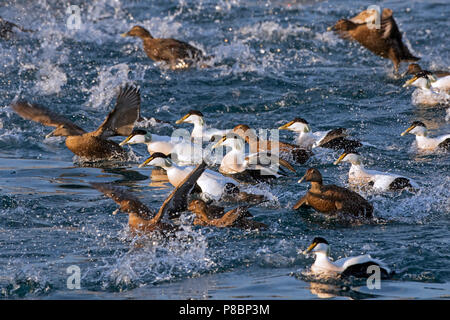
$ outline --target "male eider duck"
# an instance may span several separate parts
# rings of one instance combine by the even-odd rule
[[[404,83],[403,87],[414,86],[418,88],[413,92],[412,99],[414,103],[427,106],[434,106],[440,104],[445,105],[450,103],[450,76],[441,77],[439,78],[429,71],[424,70],[415,74],[414,77]]]
[[[0,17],[0,38],[6,39],[6,40],[10,39],[13,33],[13,28],[17,28],[19,30],[23,32],[35,32],[32,30],[26,29],[16,24],[3,19],[3,18]]]
[[[203,52],[189,44],[175,39],[167,38],[153,38],[149,31],[140,26],[134,26],[131,30],[120,35],[124,37],[130,36],[135,37],[139,37],[143,42],[144,50],[149,58],[155,61],[163,61],[169,64],[171,69],[185,69],[191,66],[193,63],[198,61],[203,58]]]
[[[91,183],[92,186],[114,200],[120,206],[120,210],[129,214],[129,218],[128,223],[131,232],[151,232],[156,230],[161,231],[176,229],[173,225],[169,223],[162,222],[163,217],[167,214],[172,218],[179,216],[179,213],[186,210],[188,203],[187,198],[194,187],[197,180],[206,168],[206,162],[200,164],[189,174],[185,178],[171,193],[166,199],[160,208],[157,213],[143,204],[140,200],[128,192],[111,184],[99,183]]]
[[[129,135],[133,128],[135,122],[140,116],[140,90],[135,87],[127,85],[120,89],[117,99],[115,108],[110,112],[104,121],[97,130],[91,132],[87,132],[64,117],[57,114],[42,106],[22,101],[16,102],[12,104],[12,109],[24,119],[36,121],[48,126],[56,127],[56,129],[47,135],[46,138],[53,136],[62,136],[66,137],[65,143],[68,149],[78,156],[89,161],[93,161],[109,159],[119,159],[123,160],[127,158],[127,153],[115,142],[107,139],[114,136],[125,136]]]
[[[329,244],[323,237],[316,237],[308,248],[302,253],[307,254],[311,252],[315,254],[316,258],[315,261],[311,267],[311,271],[316,275],[335,276],[340,276],[347,277],[352,276],[358,278],[367,278],[374,274],[374,271],[368,267],[375,266],[379,268],[381,279],[389,279],[394,273],[380,260],[372,258],[369,254],[357,256],[342,258],[332,262],[329,257],[330,249]]]
[[[266,224],[249,219],[248,218],[252,216],[248,210],[248,206],[240,206],[225,213],[223,207],[220,207],[208,205],[202,200],[197,199],[190,202],[188,208],[191,212],[195,213],[196,217],[194,221],[194,225],[207,226],[212,226],[221,228],[228,227],[233,227],[243,229],[249,229],[254,230],[265,229],[268,227]],[[218,210],[219,207],[222,210]]]
[[[150,132],[144,129],[137,128],[132,131],[130,135],[119,144],[121,146],[128,144],[147,144],[147,149],[150,155],[156,153],[162,153],[167,156],[169,155],[179,164],[192,164],[201,162],[203,157],[203,150],[201,145],[192,143],[182,138],[184,137],[176,137],[162,136],[150,133]]]
[[[313,207],[316,210],[322,213],[333,215],[339,213],[348,216],[360,218],[372,218],[373,212],[373,206],[365,199],[358,194],[345,188],[334,185],[323,185],[322,180],[322,176],[318,170],[314,168],[311,168],[306,171],[306,174],[297,182],[300,183],[304,180],[311,182],[311,187],[306,194],[294,205],[293,209],[296,210],[305,205]]]
[[[235,201],[256,202],[260,202],[264,200],[264,195],[255,195],[240,191],[237,182],[230,178],[226,177],[219,173],[208,169],[205,170],[205,171],[197,181],[197,184],[201,190],[203,198],[209,201],[212,200],[217,201],[221,200],[228,201],[233,198]],[[183,167],[176,164],[167,156],[161,153],[154,153],[141,164],[139,166],[140,168],[146,166],[154,166],[162,168],[166,170],[167,176],[169,181],[173,186],[177,187],[189,173],[193,170],[192,166]]]
[[[426,151],[438,150],[440,149],[450,151],[450,134],[447,134],[433,138],[428,137],[428,132],[426,126],[423,122],[419,121],[414,121],[410,127],[400,134],[403,136],[408,133],[416,135],[416,145],[418,149]]]
[[[296,143],[303,148],[310,150],[317,147],[328,148],[336,150],[361,147],[362,145],[359,141],[347,139],[348,134],[345,128],[338,128],[326,131],[312,132],[311,128],[306,120],[302,118],[297,118],[277,128],[280,130],[289,130],[298,133],[298,137],[296,139]]]
[[[450,76],[450,71],[434,70],[435,71],[424,70],[421,68],[419,64],[413,63],[411,64],[409,64],[408,68],[403,74],[403,76],[410,75],[415,75],[423,71],[426,71],[430,73],[437,78],[446,77],[446,76]]]
[[[211,128],[209,129],[205,128],[205,123],[203,114],[199,111],[195,110],[190,110],[188,113],[178,120],[177,119],[176,124],[186,123],[190,123],[194,125],[194,127],[191,133],[191,139],[197,139],[208,142],[213,138],[220,138],[228,133],[231,130],[223,130]]]
[[[269,152],[262,152],[247,154],[245,154],[245,144],[243,139],[238,136],[231,135],[229,134],[217,142],[212,148],[215,149],[223,145],[232,149],[223,157],[218,171],[223,174],[234,178],[239,181],[253,183],[263,181],[270,179],[278,178],[284,174],[283,170],[281,166],[285,167],[294,173],[295,170],[288,162],[281,158],[276,154],[272,154]]]
[[[355,150],[348,150],[343,153],[334,163],[335,166],[341,162],[349,162],[351,165],[349,172],[349,182],[351,185],[364,186],[371,186],[375,191],[397,190],[408,189],[413,190],[417,185],[413,188],[413,182],[408,178],[394,174],[365,169],[360,155]]]
[[[291,157],[296,163],[303,164],[308,160],[312,154],[311,151],[302,148],[296,145],[291,144],[279,141],[277,143],[273,143],[269,140],[265,140],[258,137],[253,129],[246,125],[241,124],[233,127],[233,132],[237,134],[249,144],[251,153],[255,153],[260,152],[269,151],[273,152],[275,148],[278,148],[276,153],[280,153],[280,157],[284,158],[284,160],[289,161]],[[285,154],[288,157],[284,157]]]
[[[372,52],[377,55],[391,60],[394,65],[395,72],[398,73],[400,63],[404,61],[407,62],[412,62],[420,60],[420,58],[413,56],[407,47],[402,41],[402,36],[393,17],[393,10],[384,7],[381,16],[379,29],[375,23],[377,19],[378,12],[374,9],[368,9],[363,11],[356,16],[350,19],[341,19],[329,30],[333,30],[339,34],[342,38],[350,40],[355,40]]]

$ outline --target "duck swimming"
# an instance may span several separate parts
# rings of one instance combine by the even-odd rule
[[[335,166],[341,162],[347,162],[351,163],[349,174],[349,183],[353,185],[362,186],[369,186],[378,191],[394,190],[411,189],[409,190],[415,189],[412,184],[413,182],[408,178],[393,174],[380,172],[373,170],[368,170],[363,167],[361,156],[355,151],[345,151],[334,163]]]
[[[362,147],[362,145],[359,141],[347,139],[348,134],[345,128],[338,128],[326,131],[312,132],[309,124],[304,118],[297,118],[277,128],[280,130],[289,130],[298,133],[298,137],[296,139],[296,143],[303,148],[310,150],[317,147],[334,149],[335,150],[354,148]]]
[[[426,125],[420,121],[414,121],[410,127],[400,134],[403,136],[408,133],[416,135],[416,145],[419,150],[428,151],[432,151],[441,149],[442,150],[450,151],[450,134],[447,134],[433,138],[428,137],[428,133]]]
[[[189,68],[194,62],[197,62],[202,59],[204,55],[202,51],[185,42],[170,38],[153,38],[149,31],[140,26],[134,26],[131,30],[120,35],[123,37],[131,36],[132,37],[139,37],[143,42],[144,50],[149,58],[155,61],[163,61],[167,63],[172,70]]]
[[[149,154],[162,153],[167,156],[170,155],[173,160],[179,164],[193,164],[201,162],[203,158],[203,152],[202,145],[192,143],[182,138],[184,137],[176,137],[162,136],[150,133],[148,130],[136,128],[130,134],[127,138],[122,141],[119,145],[122,146],[126,144],[146,144]]]
[[[252,153],[245,156],[245,144],[243,139],[238,136],[234,136],[226,135],[211,148],[215,149],[222,145],[230,147],[231,149],[223,158],[219,168],[219,172],[225,175],[232,177],[238,181],[249,182],[258,182],[270,179],[278,178],[284,174],[280,165],[289,169],[290,171],[295,172],[295,169],[286,161],[282,159],[277,155],[266,152]]]
[[[46,138],[53,136],[62,136],[66,137],[65,143],[68,149],[78,156],[89,161],[108,160],[123,160],[127,159],[127,153],[115,142],[107,139],[114,136],[125,136],[129,135],[133,128],[135,122],[140,116],[140,89],[127,85],[119,89],[115,107],[108,115],[102,124],[95,131],[87,132],[64,117],[57,114],[42,106],[22,101],[12,103],[12,109],[24,119],[31,120],[42,123],[43,125],[56,127],[56,129],[47,135]]]
[[[174,230],[176,227],[169,223],[162,222],[163,217],[170,214],[172,218],[179,216],[179,213],[186,210],[188,204],[187,199],[195,185],[197,180],[206,168],[206,163],[203,162],[188,174],[185,178],[170,194],[163,203],[157,213],[143,204],[139,199],[128,192],[111,184],[99,183],[91,183],[92,186],[109,197],[113,199],[116,203],[120,205],[120,210],[129,214],[128,224],[131,232],[146,232]]]
[[[296,210],[305,205],[313,207],[316,210],[324,214],[333,215],[341,212],[343,215],[361,218],[372,218],[373,214],[373,206],[365,199],[358,194],[345,188],[334,185],[323,185],[322,180],[322,176],[318,170],[314,168],[309,168],[304,175],[298,182],[299,184],[304,180],[311,182],[311,187],[305,196],[304,196],[294,205],[293,209]]]
[[[180,119],[176,121],[176,124],[186,123],[190,123],[194,125],[191,135],[191,139],[199,139],[203,141],[209,142],[214,137],[220,138],[228,133],[231,130],[223,130],[211,128],[212,129],[205,129],[205,123],[203,114],[199,111],[195,110],[191,110]]]
[[[380,18],[378,11],[374,9],[368,9],[361,12],[356,16],[350,19],[341,19],[332,27],[328,29],[337,32],[342,39],[355,40],[363,46],[375,54],[384,58],[389,59],[393,62],[395,71],[398,74],[400,62],[412,62],[420,60],[420,58],[413,56],[406,45],[402,41],[402,36],[394,19],[392,10],[384,7]],[[376,24],[378,18],[380,22],[379,28]]]
[[[197,180],[197,184],[201,190],[203,198],[209,201],[213,200],[217,201],[221,200],[228,201],[232,198],[238,201],[253,202],[259,202],[265,199],[263,195],[255,195],[246,193],[239,190],[238,183],[232,179],[212,170],[206,169],[199,179]],[[193,170],[192,166],[183,167],[176,164],[167,156],[161,153],[155,153],[138,166],[143,167],[147,165],[159,167],[165,169],[169,181],[173,186],[177,187],[189,173]]]
[[[253,230],[258,229],[265,229],[268,227],[266,224],[249,219],[248,218],[252,216],[248,210],[248,206],[240,206],[225,213],[223,207],[220,207],[208,205],[202,200],[197,199],[190,202],[188,208],[191,212],[195,213],[196,217],[194,221],[194,225],[207,226],[212,226],[221,228],[228,227],[233,227],[243,229],[249,229]]]
[[[328,242],[323,237],[316,237],[308,248],[302,253],[307,254],[311,252],[315,254],[316,259],[311,267],[311,271],[316,275],[335,276],[341,276],[346,277],[353,276],[359,278],[367,278],[374,274],[374,270],[368,267],[375,266],[379,268],[379,270],[381,279],[389,279],[394,273],[380,260],[372,258],[369,254],[350,257],[342,258],[332,262],[329,258],[330,247]]]
[[[300,164],[304,164],[308,160],[312,154],[309,150],[304,149],[296,145],[291,144],[279,141],[273,144],[270,140],[264,140],[255,135],[255,131],[248,126],[243,124],[239,124],[233,128],[233,132],[239,136],[243,139],[249,144],[251,153],[255,153],[267,151],[273,151],[271,147],[279,149],[274,153],[280,153],[280,157],[287,161],[291,158],[296,162]],[[285,154],[288,157],[284,157]]]
[[[450,104],[450,76],[447,76],[438,78],[428,71],[423,70],[415,74],[414,77],[404,83],[403,87],[414,86],[418,88],[413,93],[413,103],[428,106],[434,106],[440,104]]]
[[[423,71],[426,71],[432,74],[434,77],[439,78],[443,77],[450,76],[450,71],[446,71],[438,70],[433,71],[423,70],[420,66],[419,64],[413,63],[411,64],[409,64],[408,68],[404,73],[402,76],[411,75],[415,75]]]

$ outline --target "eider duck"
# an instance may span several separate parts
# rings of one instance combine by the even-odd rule
[[[406,81],[403,87],[414,86],[418,88],[413,92],[412,97],[413,103],[426,106],[430,106],[450,104],[450,76],[447,76],[438,78],[428,71],[424,70],[416,74],[410,80]]]
[[[289,161],[291,157],[291,159],[300,164],[304,164],[312,156],[312,152],[295,145],[279,141],[277,143],[273,143],[269,140],[264,140],[258,137],[253,129],[246,125],[242,124],[233,127],[233,132],[245,140],[245,142],[249,144],[251,153],[263,152],[264,151],[269,151],[273,152],[272,147],[279,150],[275,153],[280,153],[280,157],[284,158],[284,160]],[[288,157],[284,157],[285,154]]]
[[[252,216],[248,210],[248,206],[240,206],[225,213],[223,207],[211,206],[206,204],[203,200],[198,199],[190,201],[188,208],[191,212],[195,213],[196,217],[194,221],[194,225],[207,226],[212,226],[221,228],[228,227],[233,227],[243,229],[249,229],[254,230],[265,229],[268,227],[266,224],[249,219],[248,218]]]
[[[110,160],[114,159],[121,160],[127,159],[127,153],[115,142],[107,139],[114,136],[126,136],[130,134],[133,128],[135,121],[139,118],[140,112],[140,91],[137,87],[126,85],[120,89],[116,102],[116,106],[108,115],[102,124],[95,131],[87,132],[69,120],[40,105],[30,103],[23,101],[16,102],[12,104],[12,109],[24,119],[36,121],[48,126],[57,127],[54,131],[46,135],[46,138],[53,136],[62,136],[66,137],[65,143],[68,149],[78,156],[89,161],[95,161],[108,159]]]
[[[355,40],[372,52],[377,55],[391,60],[394,65],[395,72],[398,73],[400,62],[412,62],[420,60],[420,58],[413,56],[406,45],[402,41],[402,36],[393,17],[393,10],[384,7],[381,15],[380,28],[375,25],[378,13],[375,9],[368,9],[363,11],[356,16],[350,19],[341,19],[332,27],[328,29],[336,32],[344,39],[351,40]]]
[[[446,77],[446,76],[450,76],[450,71],[435,70],[433,71],[423,70],[420,66],[419,64],[413,63],[411,64],[409,64],[408,69],[404,72],[402,76],[411,75],[415,75],[423,71],[425,71],[429,72],[434,76],[437,78]]]
[[[149,31],[140,26],[134,26],[131,30],[120,35],[124,37],[130,36],[135,37],[139,37],[143,42],[144,50],[149,58],[155,61],[163,61],[169,64],[170,68],[174,70],[179,69],[185,69],[190,67],[195,62],[197,62],[203,58],[203,52],[200,50],[185,42],[170,38],[153,38]]]
[[[315,261],[311,267],[311,271],[316,275],[335,276],[340,276],[347,277],[352,276],[358,278],[367,278],[374,274],[373,270],[369,269],[369,267],[374,266],[379,267],[380,275],[381,279],[389,279],[394,273],[380,260],[372,258],[369,254],[343,258],[333,261],[329,260],[329,255],[330,249],[329,244],[323,237],[315,237],[310,246],[302,253],[307,254],[311,252],[315,254],[316,258]]]
[[[347,139],[348,134],[345,128],[338,128],[326,131],[312,132],[311,128],[306,120],[302,118],[297,118],[277,128],[280,130],[289,130],[298,133],[298,137],[296,139],[296,143],[303,148],[310,150],[317,147],[334,149],[335,150],[354,148],[362,147],[362,145],[359,141]]]
[[[304,180],[311,182],[311,186],[306,195],[301,198],[294,206],[293,209],[296,210],[305,205],[313,207],[316,210],[325,214],[332,215],[340,213],[346,216],[350,216],[360,218],[372,218],[373,214],[373,206],[365,199],[358,194],[345,188],[334,185],[323,185],[321,172],[314,168],[309,168],[306,172],[306,174],[297,182],[300,183]]]
[[[349,184],[360,186],[371,186],[375,191],[398,190],[407,189],[412,190],[418,187],[416,184],[408,178],[394,174],[365,169],[360,155],[355,150],[348,150],[343,153],[334,163],[335,166],[341,162],[349,162],[351,165],[349,172]]]
[[[19,30],[23,32],[35,32],[32,30],[26,29],[16,24],[3,19],[3,18],[0,17],[0,38],[6,39],[6,40],[10,39],[13,33],[13,28],[17,28]]]
[[[194,125],[194,127],[191,133],[191,139],[197,139],[208,142],[213,138],[221,138],[222,136],[227,134],[230,130],[222,130],[213,128],[209,129],[205,128],[205,123],[203,114],[199,111],[195,110],[190,110],[188,113],[178,120],[177,119],[176,124],[186,123],[190,123]]]
[[[295,170],[288,162],[281,158],[276,154],[272,154],[268,152],[264,152],[245,154],[245,144],[243,139],[238,136],[230,135],[230,134],[221,138],[212,148],[215,149],[222,145],[230,147],[231,149],[223,158],[219,168],[219,172],[227,176],[229,176],[239,181],[251,183],[264,181],[271,179],[278,178],[284,174],[283,170],[281,166],[287,167],[290,171],[295,172]]]
[[[200,164],[189,174],[185,178],[170,194],[163,203],[157,213],[143,204],[139,199],[121,188],[116,187],[111,184],[99,183],[91,183],[92,186],[114,200],[120,206],[120,210],[129,214],[129,218],[128,223],[131,232],[151,232],[156,230],[161,231],[172,230],[176,228],[170,223],[161,222],[163,218],[166,214],[173,218],[179,216],[179,213],[186,210],[188,204],[187,198],[194,187],[197,180],[206,168],[206,162]]]
[[[184,137],[176,137],[162,136],[150,133],[150,132],[144,129],[137,128],[132,131],[130,135],[119,144],[121,146],[128,144],[147,144],[147,149],[150,155],[156,153],[162,153],[168,156],[170,155],[173,160],[179,164],[193,164],[201,162],[203,157],[203,152],[202,145],[192,143],[182,138]]]
[[[427,128],[423,122],[419,121],[414,121],[410,127],[400,134],[403,136],[408,133],[416,135],[416,145],[418,149],[431,151],[440,149],[450,151],[450,134],[447,134],[433,138],[429,138]]]
[[[221,200],[228,201],[232,198],[238,201],[253,202],[260,202],[264,200],[264,195],[255,195],[240,191],[237,182],[230,178],[226,177],[219,173],[208,169],[207,168],[197,181],[197,184],[201,190],[202,194],[202,197],[208,201],[212,200],[217,201]],[[177,187],[189,173],[193,170],[193,166],[180,166],[176,164],[167,156],[161,153],[154,153],[141,164],[139,166],[140,168],[146,166],[154,166],[162,168],[166,170],[167,176],[169,181],[173,186]]]

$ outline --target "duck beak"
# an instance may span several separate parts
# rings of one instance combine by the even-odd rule
[[[54,134],[56,130],[57,129],[54,130],[45,136],[46,139],[52,137]]]
[[[127,37],[128,36],[128,32],[126,32],[119,35],[122,37]]]
[[[225,135],[224,137],[223,137],[211,148],[214,149],[220,146],[226,139]]]
[[[298,183],[302,183],[302,182],[306,177],[306,173],[302,178],[298,180]]]
[[[416,77],[415,75],[413,78],[409,80],[404,83],[403,87],[407,87],[411,85],[412,83],[418,79],[417,75]]]
[[[130,141],[131,139],[134,135],[129,135],[128,137],[121,142],[120,141],[119,146],[123,146],[128,143],[129,139]]]
[[[176,124],[180,124],[184,122],[184,120],[188,118],[188,117],[191,115],[187,114],[180,119],[175,122]]]
[[[339,164],[342,160],[347,154],[345,151],[333,164],[335,165]]]
[[[143,163],[138,166],[138,168],[141,168],[145,166],[154,159],[153,155],[151,156],[144,161]]]
[[[409,132],[416,127],[414,126],[416,125],[413,125],[411,126],[403,132],[402,131],[401,136],[403,136]]]
[[[289,122],[284,125],[279,127],[278,130],[288,130],[288,129],[293,123],[293,121],[291,121]]]
[[[315,242],[311,244],[303,253],[303,254],[307,254],[316,247],[317,243]]]

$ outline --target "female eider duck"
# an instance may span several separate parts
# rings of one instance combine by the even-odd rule
[[[197,139],[208,142],[213,138],[220,138],[228,133],[231,130],[223,130],[211,128],[209,129],[205,128],[205,123],[203,114],[199,111],[195,110],[191,110],[180,119],[176,121],[176,124],[186,123],[190,123],[194,125],[194,127],[191,133],[191,139]]]
[[[135,122],[140,116],[140,90],[135,87],[127,85],[120,89],[117,99],[115,108],[110,112],[104,121],[97,130],[91,132],[87,132],[64,117],[57,114],[42,106],[23,101],[12,103],[12,109],[24,119],[36,121],[48,126],[56,127],[56,129],[47,135],[46,138],[53,136],[62,136],[66,137],[65,143],[68,149],[78,156],[89,161],[93,161],[109,159],[118,159],[122,160],[127,159],[127,153],[115,142],[107,139],[114,136],[125,136],[129,135],[133,128]]]
[[[359,141],[347,139],[348,134],[345,128],[338,128],[326,131],[312,132],[308,122],[302,118],[297,118],[277,128],[280,130],[289,130],[298,133],[298,137],[296,139],[296,143],[303,148],[310,150],[317,147],[328,148],[336,150],[361,147],[362,145]]]
[[[120,147],[126,144],[146,144],[149,154],[160,153],[171,156],[173,160],[180,164],[192,164],[201,162],[203,157],[203,150],[201,145],[192,143],[182,138],[184,137],[176,137],[162,136],[150,133],[148,130],[136,128],[132,131],[130,135],[120,143]]]
[[[373,214],[373,206],[365,199],[358,194],[345,188],[334,185],[323,185],[322,180],[322,176],[318,170],[314,168],[309,168],[306,172],[306,174],[297,182],[300,183],[304,180],[311,182],[311,187],[306,194],[294,205],[293,209],[296,210],[305,205],[312,207],[319,212],[331,215],[341,213],[346,216],[350,216],[360,218],[372,218]]]
[[[423,71],[426,71],[430,73],[437,78],[441,78],[443,77],[450,76],[450,71],[434,70],[435,71],[424,70],[421,68],[419,64],[413,63],[411,64],[409,64],[408,68],[403,75],[403,76],[410,75],[415,75]]]
[[[264,200],[264,195],[255,195],[240,191],[237,182],[230,178],[226,177],[219,173],[208,169],[205,170],[205,171],[197,181],[197,184],[201,190],[203,198],[209,201],[212,200],[217,201],[221,200],[228,201],[232,199],[236,201],[255,202],[260,202]],[[140,168],[146,166],[154,166],[162,168],[166,170],[167,176],[169,181],[173,186],[177,187],[189,173],[193,170],[192,166],[183,167],[176,164],[167,156],[161,153],[154,153],[141,164],[139,166]]]
[[[440,104],[450,104],[450,76],[447,76],[438,78],[434,76],[431,72],[424,70],[416,74],[410,80],[406,81],[403,87],[414,86],[418,88],[413,93],[412,97],[414,103],[427,106],[434,106]]]
[[[128,192],[111,184],[99,183],[91,183],[92,186],[114,200],[120,206],[120,210],[129,214],[129,218],[128,223],[131,232],[146,232],[172,230],[176,228],[172,224],[162,222],[163,217],[167,214],[171,218],[178,217],[180,212],[185,211],[188,205],[188,197],[195,185],[197,180],[206,168],[206,162],[199,165],[189,174],[185,178],[171,193],[166,199],[157,213],[143,204],[140,200]]]
[[[19,30],[23,32],[35,32],[32,30],[26,29],[16,24],[3,19],[3,18],[0,17],[0,38],[6,39],[6,40],[10,39],[13,33],[13,28],[17,28]]]
[[[124,37],[130,36],[135,37],[139,37],[143,42],[144,50],[149,58],[155,61],[163,61],[169,64],[171,69],[175,70],[178,69],[185,69],[191,66],[195,62],[197,62],[203,58],[203,52],[189,44],[175,39],[167,38],[153,38],[149,31],[140,26],[134,26],[131,30],[120,35]]]
[[[428,134],[426,126],[423,122],[419,121],[414,121],[410,127],[400,134],[403,136],[408,133],[416,135],[416,145],[419,150],[428,151],[438,150],[440,149],[450,151],[450,134],[447,134],[433,138],[427,137]]]
[[[296,172],[294,168],[285,160],[281,158],[276,154],[272,154],[269,152],[262,152],[247,154],[245,154],[245,144],[243,139],[236,135],[236,136],[229,134],[217,142],[212,148],[215,149],[223,145],[232,149],[223,157],[219,168],[219,172],[227,176],[232,177],[239,181],[253,183],[263,181],[270,179],[278,178],[284,174],[283,170],[281,166],[285,167],[291,171]]]
[[[389,279],[394,273],[380,260],[372,258],[369,254],[357,256],[342,258],[332,262],[329,257],[330,249],[329,244],[323,237],[316,237],[308,248],[302,253],[307,254],[311,252],[315,254],[316,258],[315,261],[311,267],[311,271],[316,275],[337,276],[347,277],[352,276],[358,278],[367,278],[374,274],[373,270],[368,267],[374,266],[379,267],[381,279]]]
[[[291,157],[291,159],[300,164],[304,164],[308,160],[312,154],[312,152],[295,145],[279,141],[277,143],[273,143],[269,140],[264,140],[258,137],[253,129],[246,125],[242,124],[233,127],[233,133],[235,133],[245,140],[245,142],[249,144],[251,153],[254,153],[268,151],[273,152],[276,147],[277,151],[284,160],[289,161]],[[288,157],[284,157],[285,154]]]
[[[373,170],[367,170],[362,163],[361,156],[356,151],[348,150],[343,153],[334,163],[335,166],[341,162],[349,162],[351,165],[349,172],[349,184],[360,186],[371,186],[375,191],[397,190],[408,189],[413,190],[418,186],[408,178],[394,174],[381,172]]]
[[[196,215],[194,222],[194,225],[220,227],[218,228],[233,227],[243,229],[249,229],[254,230],[265,229],[268,227],[266,224],[249,219],[248,218],[253,216],[248,210],[248,206],[240,206],[225,213],[224,208],[210,205],[208,205],[202,200],[196,199],[198,200],[192,200],[189,204],[188,209]]]
[[[412,62],[420,60],[420,58],[413,56],[406,45],[402,41],[402,36],[393,17],[393,10],[384,7],[381,16],[379,29],[375,24],[379,13],[374,9],[368,9],[363,11],[356,16],[350,19],[341,19],[332,27],[328,29],[336,32],[344,39],[355,40],[363,46],[375,54],[384,58],[390,59],[394,65],[395,72],[398,73],[400,62]]]

